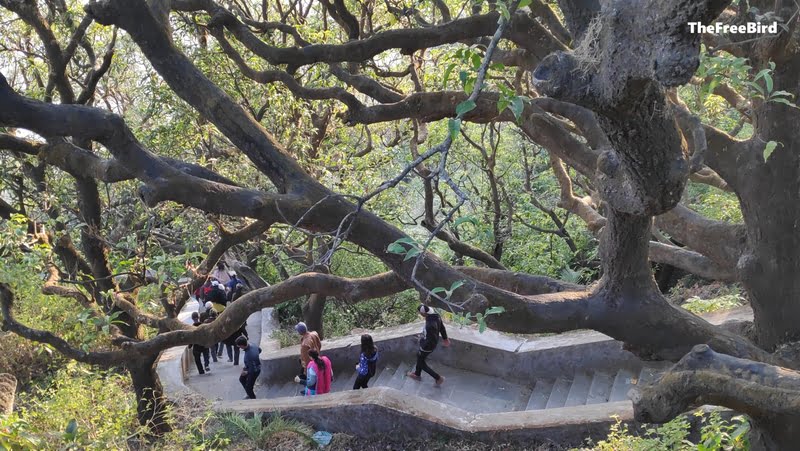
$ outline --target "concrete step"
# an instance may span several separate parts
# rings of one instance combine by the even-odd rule
[[[376,375],[371,379],[368,384],[370,387],[387,386],[390,380],[394,375],[397,369],[397,365],[377,365],[377,371]]]
[[[357,376],[357,372],[355,370],[352,366],[351,369],[343,371],[342,374],[335,374],[335,379],[331,385],[331,392],[335,392],[351,390]]]
[[[386,386],[397,389],[401,388],[406,378],[406,373],[413,369],[413,365],[407,362],[401,362],[397,367],[393,375],[389,379]]]
[[[345,384],[345,386],[343,390],[352,390],[352,388],[358,375],[357,371],[353,371],[351,375],[348,378]]]
[[[557,378],[555,382],[551,393],[546,405],[545,409],[564,407],[566,401],[572,384],[572,380],[563,376]]]
[[[564,406],[567,407],[582,405],[586,404],[587,399],[591,385],[592,377],[588,372],[577,372],[575,375],[566,400]]]
[[[299,395],[300,390],[302,390],[303,386],[293,381],[285,382],[283,384],[271,387],[267,394],[267,398],[277,398],[293,396]]]
[[[594,373],[588,395],[586,404],[596,404],[608,402],[611,392],[614,380],[614,376],[604,371],[599,371]]]
[[[616,373],[609,398],[609,402],[623,401],[628,399],[627,394],[633,383],[637,378],[636,374],[634,371],[627,369],[621,369]]]
[[[524,410],[541,410],[546,408],[546,405],[552,391],[554,384],[554,380],[550,379],[538,379],[530,396],[527,404]]]

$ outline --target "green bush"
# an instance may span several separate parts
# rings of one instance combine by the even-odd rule
[[[691,312],[697,314],[706,313],[734,308],[744,305],[744,300],[739,294],[731,294],[709,299],[702,299],[696,296],[690,298],[681,306]]]
[[[698,410],[694,415],[698,418],[700,427],[700,441],[696,444],[689,440],[691,425],[685,416],[679,417],[663,425],[646,428],[642,435],[636,435],[630,432],[625,424],[616,418],[617,422],[611,426],[609,434],[606,439],[593,445],[590,443],[586,449],[597,451],[652,451],[659,450],[682,451],[696,450],[701,451],[744,451],[749,450],[749,442],[747,436],[750,426],[746,418],[742,416],[733,417],[730,422],[723,420],[718,411],[712,411],[710,415]]]
[[[41,440],[40,449],[125,449],[127,437],[134,437],[141,431],[136,420],[136,405],[134,393],[127,376],[110,371],[95,371],[90,367],[70,361],[62,370],[58,371],[49,383],[21,395],[18,407],[19,417],[26,422],[26,430]]]
[[[312,442],[312,436],[314,432],[310,427],[295,420],[286,419],[278,414],[273,415],[265,422],[261,414],[257,413],[253,417],[247,418],[234,413],[225,413],[220,415],[223,426],[229,437],[235,439],[243,435],[255,445],[259,447],[265,447],[270,448],[268,445],[269,439],[279,433],[285,432],[289,432],[294,434],[308,444]]]

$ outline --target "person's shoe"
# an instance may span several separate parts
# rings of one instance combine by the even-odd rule
[[[223,354],[222,353],[218,353],[217,356],[218,358],[222,358],[223,356]]]
[[[234,361],[231,359],[226,360],[229,362],[227,363],[231,363]]]
[[[233,366],[237,366],[240,364],[238,363],[234,363]]]
[[[436,380],[436,384],[437,386],[441,386],[445,381],[445,377],[444,376],[440,376],[438,380]]]
[[[417,375],[413,372],[408,372],[407,375],[407,377],[411,378],[417,381],[421,381],[421,376]]]
[[[294,382],[299,384],[301,380],[299,376],[295,376],[294,381]]]
[[[208,372],[210,372],[210,366],[208,365],[205,366],[205,371]]]

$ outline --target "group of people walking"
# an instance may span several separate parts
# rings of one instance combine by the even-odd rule
[[[301,322],[296,325],[295,329],[300,335],[300,358],[301,372],[295,377],[295,381],[304,387],[301,393],[307,396],[329,393],[334,376],[332,365],[329,359],[321,354],[321,341],[318,334],[313,331],[309,331],[305,323]],[[426,320],[420,337],[415,369],[407,373],[408,377],[420,382],[422,372],[429,374],[438,386],[444,383],[445,377],[438,374],[427,364],[427,359],[436,348],[441,336],[443,346],[448,347],[450,343],[445,326],[439,314],[431,307],[424,305],[420,305],[417,312]],[[369,381],[376,374],[379,353],[371,335],[365,333],[361,338],[360,354],[355,368],[357,372],[353,390],[368,388]]]
[[[223,348],[227,350],[228,362],[238,367],[241,353],[244,367],[239,376],[239,380],[246,393],[245,399],[255,399],[254,385],[261,372],[260,347],[250,343],[245,323],[232,334],[224,340],[209,347],[198,344],[190,345],[199,375],[210,374],[210,360],[217,362],[223,358]],[[329,358],[321,354],[322,344],[317,332],[308,330],[306,323],[300,322],[294,328],[300,336],[300,370],[294,381],[303,387],[298,392],[305,396],[321,395],[330,392],[334,376],[333,366]],[[225,271],[221,263],[204,285],[197,289],[194,294],[201,306],[198,312],[192,312],[193,326],[212,323],[227,306],[241,295],[243,285],[234,271]],[[423,370],[433,378],[438,387],[445,382],[445,377],[438,374],[427,364],[427,359],[436,348],[441,336],[443,346],[450,346],[445,326],[439,314],[432,308],[423,304],[418,307],[418,313],[426,320],[420,337],[415,369],[405,376],[421,382]],[[357,372],[353,390],[368,388],[369,380],[376,375],[379,353],[371,335],[365,333],[361,338],[360,352],[355,368]]]
[[[245,399],[255,399],[254,384],[260,374],[260,348],[247,342],[249,338],[245,322],[235,332],[223,340],[208,347],[198,344],[190,345],[195,363],[200,375],[209,374],[211,370],[210,366],[211,360],[216,363],[223,358],[223,351],[227,354],[228,362],[238,367],[240,360],[240,354],[243,354],[243,368],[239,379],[247,395]],[[234,302],[241,296],[244,286],[243,282],[238,278],[235,271],[226,271],[221,261],[206,282],[193,293],[199,304],[199,310],[192,313],[193,326],[212,323],[220,315],[230,303]]]

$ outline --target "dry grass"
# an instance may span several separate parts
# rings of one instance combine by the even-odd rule
[[[600,63],[600,57],[599,40],[602,29],[602,21],[600,16],[596,16],[589,24],[583,37],[578,44],[573,50],[573,55],[578,63],[577,71],[585,73],[592,71],[598,67]]]

